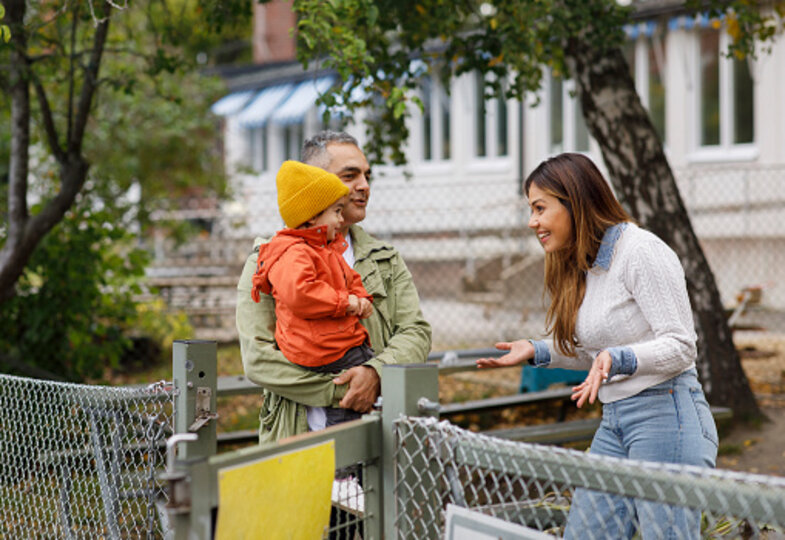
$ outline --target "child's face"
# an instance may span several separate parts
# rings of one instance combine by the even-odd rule
[[[336,231],[344,225],[343,211],[345,203],[345,198],[341,198],[329,207],[313,220],[313,226],[327,226],[327,237],[329,241],[335,240]]]

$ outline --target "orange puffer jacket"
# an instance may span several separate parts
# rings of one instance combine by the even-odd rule
[[[368,333],[357,316],[347,316],[348,296],[352,294],[373,301],[363,286],[360,275],[348,266],[342,255],[348,244],[339,233],[333,242],[327,243],[325,225],[306,229],[283,229],[268,243],[261,246],[257,260],[257,271],[253,278],[252,298],[258,303],[260,291],[272,295],[275,300],[276,325],[275,336],[279,348],[290,362],[303,366],[322,366],[340,359],[349,349],[368,341]]]

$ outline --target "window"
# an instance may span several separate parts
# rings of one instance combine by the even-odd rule
[[[561,153],[564,149],[563,118],[564,117],[563,92],[563,86],[561,77],[551,77],[549,91],[549,114],[550,136],[550,142],[551,152],[556,153]]]
[[[508,118],[507,103],[505,97],[499,97],[495,99],[497,108],[496,115],[497,137],[496,135],[497,149],[497,155],[502,156],[508,155],[508,137],[507,133],[508,129]]]
[[[700,128],[700,136],[699,140],[701,146],[716,145],[720,144],[720,100],[719,51],[719,33],[715,31],[701,31],[700,40],[700,101],[701,105]]]
[[[283,130],[284,156],[284,160],[299,160],[300,152],[304,141],[303,132],[303,123],[295,123],[286,125]]]
[[[733,140],[734,144],[750,143],[754,142],[754,107],[753,82],[749,66],[746,60],[735,58],[732,60],[733,76],[733,108],[734,112],[733,133]]]
[[[442,158],[446,160],[451,158],[451,114],[450,110],[451,106],[451,99],[440,85],[440,88],[439,110],[441,121],[440,129],[441,137]]]
[[[477,72],[475,78],[475,155],[479,157],[483,157],[487,155],[486,140],[486,119],[487,115],[485,93],[485,82],[482,73]]]
[[[651,120],[661,140],[665,143],[665,87],[664,83],[665,53],[661,35],[657,33],[656,25],[647,25],[644,33],[639,37],[636,29],[635,39],[627,41],[622,50],[629,67],[642,103],[647,109]]]
[[[255,170],[259,172],[267,171],[269,166],[268,161],[268,147],[267,130],[265,125],[249,130],[250,144],[250,166]]]
[[[748,62],[744,59],[725,57],[723,53],[727,48],[728,35],[716,28],[709,27],[698,30],[698,70],[697,77],[699,89],[697,93],[699,114],[698,123],[698,146],[703,147],[740,145],[754,143],[754,87]]]
[[[664,73],[666,60],[665,53],[661,38],[657,35],[652,38],[648,38],[644,43],[647,55],[647,75],[648,75],[646,99],[643,104],[648,108],[651,120],[663,143],[666,141],[665,110],[665,93]]]
[[[422,111],[422,126],[423,132],[422,136],[423,150],[423,160],[428,161],[433,159],[433,150],[432,146],[433,130],[432,115],[433,111],[431,94],[432,94],[431,84],[426,83],[423,88],[422,97],[423,110]]]
[[[550,152],[555,154],[566,151],[589,152],[589,134],[580,104],[576,98],[571,95],[574,87],[572,80],[564,81],[561,77],[551,74],[548,80],[548,103]]]
[[[508,131],[508,107],[506,98],[502,96],[489,98],[485,96],[485,80],[480,72],[476,72],[474,84],[475,106],[475,156],[480,157],[504,157],[509,154]]]
[[[426,78],[421,89],[421,98],[423,105],[421,130],[422,128],[422,157],[423,161],[446,160],[450,159],[450,97],[436,78]]]

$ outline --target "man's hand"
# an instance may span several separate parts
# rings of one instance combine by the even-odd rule
[[[351,368],[332,380],[337,385],[349,384],[348,390],[339,404],[341,407],[354,410],[361,413],[366,413],[370,411],[377,398],[380,394],[380,379],[376,371],[371,367],[362,365]]]

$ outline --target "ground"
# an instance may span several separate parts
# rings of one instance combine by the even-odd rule
[[[737,426],[721,438],[721,450],[723,454],[718,457],[718,468],[735,470],[768,475],[785,476],[785,407],[783,403],[776,407],[763,407],[764,413],[771,419],[764,423],[758,428],[746,426]]]
[[[785,340],[773,335],[762,339],[753,332],[737,333],[735,340],[742,357],[742,365],[763,412],[769,418],[758,426],[736,426],[721,435],[720,455],[717,462],[719,468],[769,475],[785,476]]]

